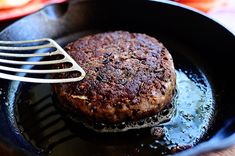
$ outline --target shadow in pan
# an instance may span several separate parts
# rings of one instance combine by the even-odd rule
[[[23,133],[24,135],[34,146],[46,151],[47,152],[54,148],[54,146],[64,142],[69,139],[74,137],[74,134],[69,131],[66,127],[66,123],[64,122],[63,118],[53,105],[52,100],[50,94],[47,93],[49,92],[42,92],[47,94],[45,94],[33,97],[29,100],[23,100],[25,99],[19,100],[18,109],[18,124],[20,125],[20,129]],[[35,90],[38,86],[34,88]]]

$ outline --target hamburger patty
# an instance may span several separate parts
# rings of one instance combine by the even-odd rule
[[[53,85],[54,90],[65,107],[70,107],[72,111],[76,111],[83,115],[86,118],[105,123],[117,123],[128,120],[136,120],[153,115],[159,112],[170,103],[173,97],[176,84],[176,79],[172,57],[166,48],[159,41],[154,38],[144,34],[135,33],[131,33],[124,31],[116,31],[114,32],[101,33],[84,37],[67,45],[65,49],[86,72],[87,74],[85,78],[81,81],[73,83],[66,83]],[[71,77],[74,73],[58,74],[59,77]]]

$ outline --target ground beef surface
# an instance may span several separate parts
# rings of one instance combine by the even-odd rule
[[[86,72],[86,77],[81,81],[73,83],[66,83],[53,85],[54,91],[61,101],[62,105],[70,107],[72,111],[78,112],[86,118],[107,123],[118,123],[127,120],[136,120],[153,115],[161,110],[170,103],[173,97],[176,84],[176,77],[172,57],[166,48],[156,39],[147,35],[138,33],[131,33],[124,31],[117,31],[113,32],[109,32],[92,35],[81,38],[76,41],[69,44],[65,48],[68,53]],[[60,74],[59,77],[73,76],[73,74]]]

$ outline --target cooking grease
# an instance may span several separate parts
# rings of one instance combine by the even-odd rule
[[[78,153],[82,155],[139,155],[163,155],[188,148],[196,144],[206,133],[211,123],[214,111],[214,104],[212,90],[204,74],[199,70],[193,68],[187,69],[178,67],[176,72],[177,88],[174,99],[171,104],[160,113],[145,119],[135,122],[125,122],[115,125],[106,125],[102,123],[96,123],[91,127],[82,125],[78,122],[74,122],[69,115],[62,112],[56,107],[56,101],[53,100],[50,85],[46,84],[32,85],[26,89],[22,86],[21,90],[25,90],[18,95],[16,109],[18,125],[24,129],[22,133],[28,141],[30,141],[34,146],[45,154],[49,154],[53,156],[68,155],[77,155]],[[29,104],[27,101],[31,101]],[[113,131],[111,134],[109,131]]]

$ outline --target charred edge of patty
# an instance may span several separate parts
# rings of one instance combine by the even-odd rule
[[[174,116],[176,109],[176,108],[173,102],[170,103],[164,107],[161,111],[154,114],[150,116],[146,117],[136,120],[128,120],[117,123],[108,123],[97,121],[96,118],[90,118],[83,115],[80,111],[76,109],[72,106],[65,103],[61,101],[57,94],[53,94],[53,100],[55,104],[56,102],[56,107],[63,115],[63,117],[65,117],[72,121],[75,125],[78,124],[82,124],[84,127],[92,130],[99,133],[108,133],[125,132],[129,130],[141,129],[146,128],[150,128],[152,127],[168,121]],[[173,99],[176,98],[175,93]],[[70,112],[69,114],[66,112]]]

